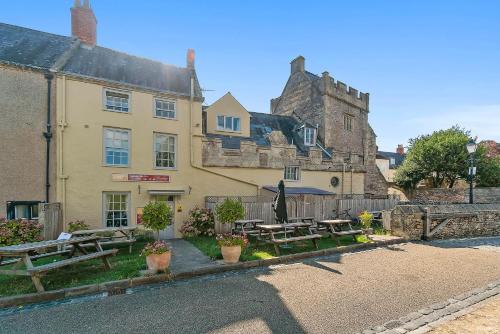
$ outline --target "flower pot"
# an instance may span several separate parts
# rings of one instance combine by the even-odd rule
[[[170,251],[160,254],[152,254],[146,257],[146,260],[149,270],[156,272],[161,271],[166,271],[166,270],[169,266],[171,258],[171,251]]]
[[[222,246],[221,248],[221,252],[225,263],[228,264],[238,263],[241,253],[241,246]]]

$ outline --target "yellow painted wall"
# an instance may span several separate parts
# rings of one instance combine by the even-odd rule
[[[221,134],[235,136],[239,136],[250,137],[250,115],[246,109],[228,92],[222,97],[213,103],[210,107],[206,109],[207,117],[207,133]],[[232,131],[222,131],[217,129],[217,115],[231,116],[240,117],[240,125],[241,131],[236,132]]]
[[[58,144],[59,151],[58,160],[62,162],[62,168],[58,172],[58,201],[64,202],[66,223],[74,220],[81,219],[94,228],[104,227],[102,216],[103,191],[130,192],[130,223],[135,225],[136,209],[144,206],[151,198],[147,190],[184,190],[185,194],[179,197],[177,203],[183,211],[175,214],[176,233],[187,216],[188,210],[197,205],[202,207],[206,195],[257,195],[257,187],[232,180],[192,167],[190,162],[189,107],[190,101],[185,98],[177,98],[177,120],[153,118],[153,99],[156,95],[147,92],[131,91],[130,108],[129,114],[103,110],[103,86],[94,83],[58,78],[57,110],[59,123],[66,119],[67,126],[64,130],[62,140]],[[130,167],[106,167],[103,163],[103,127],[113,127],[131,130],[129,139],[131,145],[129,153]],[[153,157],[153,132],[158,132],[177,135],[177,165],[175,170],[155,169]],[[112,180],[112,173],[169,175],[172,183],[142,182],[118,182]],[[194,139],[196,149],[201,156],[201,102],[193,102],[193,132],[197,135]]]

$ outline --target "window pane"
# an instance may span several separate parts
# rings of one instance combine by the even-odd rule
[[[224,116],[217,116],[217,124],[218,128],[224,128]]]
[[[235,117],[233,120],[233,130],[236,131],[240,131],[240,119]]]
[[[225,118],[225,128],[229,130],[232,130],[232,120],[233,118],[229,116]]]
[[[171,168],[175,167],[175,136],[166,135],[160,134],[155,134],[155,167],[164,167]]]

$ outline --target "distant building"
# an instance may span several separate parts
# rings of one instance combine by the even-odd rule
[[[397,168],[403,163],[405,156],[404,149],[403,145],[399,144],[396,149],[396,152],[377,151],[377,158],[376,162],[379,169],[389,183],[393,183],[394,175]]]

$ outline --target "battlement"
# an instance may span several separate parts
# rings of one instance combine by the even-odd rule
[[[328,75],[328,72],[323,72],[323,84],[322,91],[326,94],[334,96],[367,111],[369,110],[369,93],[365,93],[361,92],[354,88],[347,85],[339,80],[336,80]]]

